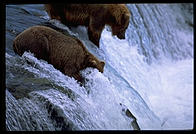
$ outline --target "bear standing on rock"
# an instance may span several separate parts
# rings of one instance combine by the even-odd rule
[[[27,29],[18,35],[15,39],[13,43],[13,48],[15,53],[19,54],[21,56],[25,51],[29,51],[35,55],[38,59],[42,59],[48,61],[48,63],[52,64],[54,67],[62,72],[67,75],[74,78],[79,81],[82,82],[83,79],[79,72],[79,71],[88,67],[91,67],[96,68],[101,72],[103,73],[105,63],[104,62],[99,60],[87,50],[80,40],[76,38],[67,36],[48,27],[42,26],[34,26]]]
[[[129,24],[130,14],[130,13],[128,9],[125,4],[45,4],[45,8],[51,19],[55,19],[59,20],[66,25],[71,26],[83,25],[88,27],[88,34],[89,38],[95,45],[99,47],[99,42],[101,35],[101,33],[105,25],[107,25],[111,26],[112,30],[112,34],[117,36],[120,39],[125,39],[125,32]]]

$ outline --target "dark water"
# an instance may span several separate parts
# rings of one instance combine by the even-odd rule
[[[16,35],[28,28],[32,26],[40,24],[40,23],[45,21],[42,17],[44,16],[43,11],[44,10],[43,5],[42,5],[36,4],[38,5],[6,5],[6,52],[8,52],[13,55],[12,42]]]
[[[13,43],[14,38],[20,33],[26,29],[30,27],[35,25],[39,25],[41,22],[45,22],[45,21],[42,17],[44,16],[43,11],[44,10],[43,5],[42,5],[36,4],[38,5],[7,5],[6,8],[6,52],[11,55],[15,56],[19,56],[18,55],[14,53],[12,45]],[[15,71],[21,72],[21,74],[19,73],[15,79],[14,77],[14,81],[18,80],[15,82],[10,81],[13,85],[14,86],[19,86],[19,89],[21,85],[19,84],[22,82],[24,82],[22,77],[20,76],[23,76],[25,72],[21,71],[22,70],[17,70],[17,68],[14,68]],[[32,74],[29,74],[27,77],[31,80]],[[11,90],[15,90],[11,88],[13,87],[8,86],[8,88]],[[7,71],[10,69],[8,68],[6,68],[6,73],[9,74]],[[29,84],[27,82],[26,84],[27,88]],[[21,87],[25,88],[25,84]],[[5,81],[9,83],[10,78],[9,80]],[[16,85],[14,83],[19,83]],[[20,80],[21,82],[19,82]],[[21,91],[20,89],[19,91]],[[33,81],[33,78],[32,79]]]
[[[6,126],[7,130],[109,130],[129,130],[138,129],[137,125],[142,129],[191,129],[193,120],[192,108],[192,96],[193,75],[190,71],[190,66],[181,67],[180,64],[189,63],[193,58],[193,4],[187,4],[126,4],[133,16],[130,19],[130,24],[127,30],[125,40],[120,40],[110,35],[111,33],[107,28],[103,30],[102,37],[100,41],[100,50],[88,40],[87,31],[84,27],[69,28],[56,21],[50,21],[46,13],[42,4],[27,4],[25,5],[6,5],[6,108]],[[26,53],[21,57],[15,54],[12,47],[13,40],[19,33],[31,26],[47,24],[54,27],[58,26],[66,35],[69,34],[78,38],[84,43],[88,50],[100,59],[104,60],[106,64],[103,75],[93,68],[88,68],[80,73],[86,77],[85,86],[81,86],[72,78],[66,76],[54,68],[53,66],[42,60],[38,60],[30,54]],[[182,96],[181,101],[176,101],[179,96],[170,100],[175,104],[158,99],[155,100],[158,104],[154,104],[150,97],[165,98],[171,98],[166,94],[162,94],[162,90],[166,91],[175,84],[161,82],[163,73],[156,73],[158,67],[164,73],[162,66],[171,67],[164,61],[181,61],[178,65],[180,70],[185,69],[185,73],[176,69],[177,74],[172,79],[180,79],[174,91],[177,89],[185,90],[190,94]],[[176,103],[184,105],[180,110],[173,110],[183,112],[170,112],[167,107],[179,107]],[[182,114],[185,115],[180,118],[175,117]],[[163,108],[159,108],[159,104],[163,104]],[[177,65],[172,63],[171,68]],[[183,61],[188,59],[188,63]],[[179,83],[185,83],[181,86]],[[133,114],[134,117],[128,117]],[[129,108],[129,112],[125,111]],[[186,88],[181,89],[182,86]],[[187,100],[184,98],[191,98]]]

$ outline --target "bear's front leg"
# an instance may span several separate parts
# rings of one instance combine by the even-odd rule
[[[84,84],[84,79],[79,72],[75,73],[74,72],[73,76],[76,80],[82,84],[83,82]]]
[[[77,71],[75,67],[71,66],[73,67],[69,66],[65,66],[67,67],[64,67],[64,74],[70,76],[68,77],[72,77],[79,82],[83,83],[81,82],[83,82],[83,78],[80,74],[79,71]]]
[[[89,40],[93,42],[98,48],[99,46],[99,42],[101,35],[102,29],[103,31],[104,26],[103,22],[99,21],[98,21],[97,17],[95,20],[95,18],[91,18],[90,21],[88,29],[88,34]]]

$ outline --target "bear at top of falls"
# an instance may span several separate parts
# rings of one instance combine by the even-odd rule
[[[83,25],[88,27],[88,34],[89,40],[93,42],[98,48],[99,46],[99,42],[101,35],[103,29],[105,25],[107,25],[111,26],[112,30],[112,34],[117,36],[120,39],[125,39],[125,32],[129,24],[130,14],[129,10],[128,9],[125,4],[45,4],[45,8],[47,12],[51,19],[56,19],[60,21],[64,24],[70,26],[72,26]]]

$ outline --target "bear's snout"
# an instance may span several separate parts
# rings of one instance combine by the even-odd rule
[[[125,39],[125,33],[121,33],[117,34],[117,37],[120,39]]]
[[[101,61],[100,64],[100,65],[101,66],[99,70],[102,74],[104,70],[105,62],[103,61]]]

